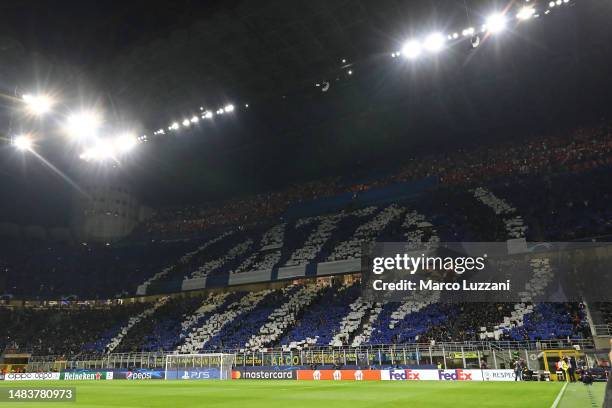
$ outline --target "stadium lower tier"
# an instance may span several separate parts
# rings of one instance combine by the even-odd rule
[[[570,343],[589,341],[592,337],[583,304],[569,303],[530,304],[526,303],[479,303],[447,304],[437,302],[435,298],[399,303],[369,303],[360,298],[359,283],[349,275],[342,279],[327,279],[249,292],[198,293],[194,292],[159,297],[148,303],[116,304],[95,308],[90,307],[0,308],[1,327],[0,348],[15,348],[38,355],[76,355],[84,353],[95,353],[157,351],[191,353],[214,350],[239,350],[256,351],[274,349],[290,352],[326,347],[359,346],[440,342],[513,341],[533,342],[560,339]]]

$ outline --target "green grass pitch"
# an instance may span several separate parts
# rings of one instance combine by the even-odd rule
[[[550,408],[562,387],[563,383],[511,382],[351,382],[323,381],[319,382],[244,380],[231,381],[76,381],[48,382],[0,382],[0,387],[47,387],[51,388],[76,387],[77,401],[64,403],[32,403],[28,402],[10,403],[0,403],[0,407],[9,406],[18,408],[41,407],[95,408],[114,407],[147,407],[182,408],[186,407],[323,408],[354,408],[377,407],[417,408],[432,407],[475,408],[517,407],[526,408]],[[603,398],[604,384],[596,384],[588,389],[580,384],[569,384],[557,408],[592,408],[594,404],[600,408]]]

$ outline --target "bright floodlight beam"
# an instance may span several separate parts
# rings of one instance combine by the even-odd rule
[[[100,116],[92,112],[83,112],[78,114],[74,114],[69,117],[67,122],[66,129],[70,136],[77,139],[87,138],[95,136],[101,124]]]
[[[132,150],[137,144],[137,139],[131,134],[127,133],[119,136],[115,139],[113,145],[116,150],[121,153],[126,153]]]
[[[433,33],[426,37],[424,43],[424,47],[428,52],[436,53],[440,51],[444,46],[445,40],[444,36],[440,33]]]
[[[422,47],[420,43],[416,40],[410,40],[405,43],[402,48],[401,53],[404,57],[410,59],[414,59],[418,57],[421,53],[422,51]]]
[[[498,33],[502,31],[506,28],[507,20],[505,16],[501,13],[496,13],[489,16],[486,21],[486,27],[489,32],[494,33]]]
[[[535,10],[533,6],[523,6],[516,15],[517,19],[522,20],[527,20],[533,17],[535,13]]]
[[[39,95],[23,94],[22,98],[26,105],[29,112],[35,115],[42,115],[50,111],[53,104],[51,98],[45,95]]]
[[[474,27],[468,27],[462,31],[462,35],[465,37],[471,36],[473,35],[475,31]]]
[[[108,140],[98,140],[95,145],[85,150],[80,156],[80,158],[86,161],[94,160],[95,161],[103,161],[114,157],[116,152],[115,144]]]
[[[18,150],[23,151],[27,151],[31,150],[32,146],[32,141],[30,137],[26,135],[19,135],[21,136],[17,136],[13,139],[12,143]]]

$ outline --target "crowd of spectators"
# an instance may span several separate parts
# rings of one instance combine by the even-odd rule
[[[226,301],[219,302],[203,314],[197,312],[216,297],[176,297],[165,302],[152,313],[144,316],[142,311],[151,307],[151,302],[132,305],[117,305],[101,308],[85,307],[0,309],[0,320],[6,322],[0,342],[0,349],[18,346],[21,350],[38,355],[75,355],[104,352],[109,339],[122,331],[130,319],[139,314],[144,317],[129,329],[113,352],[176,351],[187,338],[180,333],[208,325],[208,321],[216,321],[219,328],[211,332],[204,345],[192,351],[232,349],[254,349],[248,345],[259,335],[275,311],[282,310],[304,287],[300,284],[269,291],[249,309],[235,311],[234,318],[219,321],[216,316],[231,315],[225,312],[234,306],[239,296],[225,295]],[[384,303],[370,335],[361,345],[398,344],[481,341],[483,331],[498,327],[515,308],[513,303],[448,304],[431,301],[400,315],[401,303]],[[362,318],[367,320],[378,308],[360,301],[358,284],[347,285],[334,284],[316,294],[316,301],[296,311],[294,323],[283,327],[273,339],[266,343],[265,347],[282,347],[287,350],[346,345],[351,345],[358,330],[351,333],[338,344],[336,335],[343,330],[343,323],[352,312],[351,304],[360,304],[364,311]],[[500,337],[488,340],[537,342],[549,340],[571,341],[589,339],[591,334],[583,307],[575,303],[541,303],[534,305],[522,319],[505,328]],[[204,320],[198,318],[195,326],[192,316],[203,316]]]
[[[492,145],[461,149],[447,154],[434,154],[407,159],[397,170],[373,179],[346,184],[338,177],[293,185],[283,190],[263,193],[248,197],[187,207],[158,209],[156,215],[140,227],[139,233],[189,233],[198,232],[214,226],[231,225],[244,225],[281,215],[287,208],[298,203],[348,192],[356,193],[396,183],[416,180],[428,177],[436,177],[445,185],[467,184],[487,181],[500,177],[525,174],[535,175],[569,171],[578,172],[612,164],[612,124],[603,121],[600,125],[578,128],[568,132],[521,141],[509,141]]]
[[[133,294],[136,287],[149,277],[169,265],[173,265],[179,258],[197,245],[198,241],[187,241],[132,243],[125,245],[112,245],[88,243],[72,244],[52,244],[44,242],[9,239],[2,239],[0,243],[0,286],[5,285],[5,292],[14,296],[46,299],[57,296],[93,299],[103,299],[113,297],[123,297]]]
[[[0,307],[0,322],[2,322],[2,334],[0,338],[0,350],[16,345],[23,351],[38,355],[76,355],[92,351],[92,346],[101,341],[110,334],[115,334],[126,321],[133,315],[143,310],[145,304],[128,305],[101,307],[79,306],[65,307],[31,307],[14,309]]]

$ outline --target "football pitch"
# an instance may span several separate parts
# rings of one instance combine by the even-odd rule
[[[562,388],[563,383],[513,382],[348,382],[332,382],[241,380],[237,381],[149,381],[145,382],[127,381],[109,381],[15,382],[0,382],[0,388],[53,388],[76,387],[76,402],[35,403],[29,402],[1,402],[0,407],[8,406],[20,408],[35,407],[71,407],[75,408],[132,407],[187,407],[324,408],[406,407],[417,408],[451,406],[455,408],[496,407],[549,408],[553,406]],[[588,388],[581,384],[569,384],[556,408],[586,408],[601,407],[605,384],[596,384]]]

